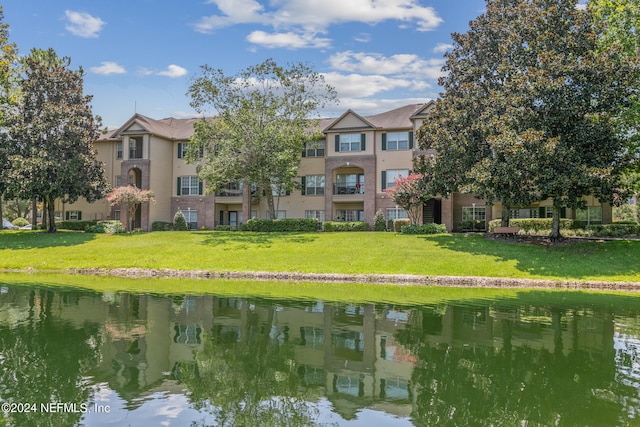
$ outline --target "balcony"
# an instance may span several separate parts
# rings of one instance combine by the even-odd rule
[[[334,184],[334,188],[333,193],[335,195],[364,195],[364,186],[359,184],[353,185],[346,185]]]

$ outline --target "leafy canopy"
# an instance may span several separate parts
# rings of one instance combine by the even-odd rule
[[[314,124],[309,119],[318,109],[335,100],[335,91],[325,83],[323,77],[304,64],[290,64],[286,68],[278,65],[270,58],[261,64],[249,67],[235,75],[227,75],[221,70],[204,65],[200,75],[193,80],[188,92],[193,107],[202,114],[215,113],[215,119],[204,118],[195,125],[195,131],[188,146],[187,161],[199,162],[198,172],[201,179],[206,180],[208,192],[216,191],[220,186],[241,181],[247,190],[253,184],[265,192],[271,213],[275,217],[272,188],[279,191],[294,189],[300,155],[306,141],[313,139]],[[205,157],[199,158],[203,150]]]

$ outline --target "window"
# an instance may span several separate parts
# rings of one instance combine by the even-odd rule
[[[192,210],[188,209],[184,211],[182,211],[182,212],[185,218],[186,222],[191,230],[197,230],[198,226],[198,215],[196,210]]]
[[[177,157],[180,159],[185,158],[187,151],[187,143],[178,143],[177,150]],[[199,158],[203,158],[204,150],[202,146],[201,146],[199,150]]]
[[[386,212],[387,220],[392,220],[397,219],[408,218],[408,215],[406,210],[405,209],[397,208],[388,208]]]
[[[129,159],[143,159],[143,140],[142,135],[138,137],[129,137]]]
[[[388,170],[382,172],[382,190],[390,189],[395,186],[395,181],[399,179],[408,177],[410,172],[409,170],[404,169],[402,170]]]
[[[335,151],[338,152],[365,151],[366,147],[365,142],[366,139],[365,134],[353,133],[348,133],[346,134],[336,135],[335,140],[336,138]]]
[[[322,210],[306,210],[305,213],[305,217],[308,219],[315,218],[319,221],[317,222],[320,223],[324,222],[325,214],[326,213]]]
[[[584,209],[580,209],[576,210],[576,221],[584,222],[588,224],[598,223],[602,223],[602,206],[589,206]]]
[[[348,209],[350,210],[336,210],[336,221],[352,222],[359,221],[364,221],[364,210]]]
[[[116,158],[118,159],[122,159],[123,157],[123,144],[122,142],[118,142],[116,145]]]
[[[336,176],[336,181],[334,194],[364,194],[364,174],[340,174]]]
[[[286,189],[284,185],[276,184],[272,184],[272,196],[277,197],[281,197],[290,195],[290,192]]]
[[[119,221],[121,218],[121,211],[118,209],[113,211],[113,220],[115,220]]]
[[[325,179],[324,175],[311,175],[309,176],[303,177],[303,194],[308,195],[325,195]]]
[[[390,132],[382,135],[382,150],[406,150],[412,148],[413,144],[412,137],[412,132]]]
[[[67,211],[65,214],[65,219],[68,220],[81,220],[82,218],[82,213],[81,211],[73,210],[71,211]]]
[[[115,178],[115,187],[117,187],[121,186],[121,177],[120,175],[116,175]]]
[[[286,210],[276,210],[275,213],[275,219],[285,219],[286,217]],[[270,211],[267,211],[266,214],[266,219],[270,220],[271,219],[271,215]]]
[[[177,195],[181,195],[185,196],[192,195],[202,195],[203,188],[202,187],[202,181],[199,180],[198,176],[183,176],[177,178]]]
[[[326,141],[322,140],[315,141],[309,142],[305,144],[305,149],[303,152],[303,157],[325,157],[325,142]]]
[[[221,186],[216,193],[216,196],[223,197],[227,197],[242,196],[243,183],[241,181],[237,181]]]
[[[480,222],[483,224],[485,223],[486,215],[486,210],[485,206],[474,206],[470,207],[462,207],[462,221],[473,221]]]

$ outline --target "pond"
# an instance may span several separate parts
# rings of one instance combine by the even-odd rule
[[[0,401],[7,426],[303,426],[307,425],[356,426],[464,426],[508,425],[619,426],[640,424],[640,297],[620,294],[535,291],[517,291],[503,298],[450,300],[425,304],[290,299],[204,294],[163,294],[92,291],[75,288],[5,284],[0,285]]]

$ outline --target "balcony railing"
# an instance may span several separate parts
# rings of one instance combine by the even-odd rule
[[[359,195],[364,194],[364,186],[360,185],[334,185],[334,190],[333,195]]]
[[[129,151],[129,159],[142,159],[143,157],[143,152],[142,147],[139,147],[135,148],[130,148]]]

